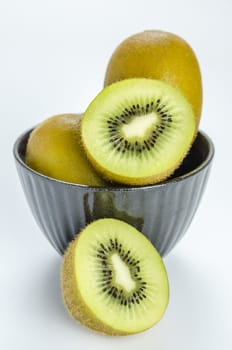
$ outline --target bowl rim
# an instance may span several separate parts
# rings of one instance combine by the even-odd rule
[[[24,162],[19,153],[19,145],[21,144],[22,140],[28,134],[35,128],[30,128],[22,133],[16,140],[13,146],[13,154],[16,161],[18,163],[28,172],[32,173],[32,174],[42,178],[45,180],[69,186],[83,190],[89,189],[95,191],[103,191],[118,192],[116,191],[126,192],[138,190],[148,190],[162,187],[183,181],[191,177],[200,172],[210,164],[214,156],[215,152],[215,148],[212,139],[204,132],[201,129],[197,132],[204,138],[208,145],[209,149],[208,155],[202,163],[192,170],[182,175],[178,176],[174,178],[168,179],[159,183],[141,186],[127,186],[119,184],[115,186],[110,184],[106,187],[102,187],[92,186],[81,184],[68,182],[61,180],[53,178],[38,172],[30,167]]]

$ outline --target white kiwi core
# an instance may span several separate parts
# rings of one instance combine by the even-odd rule
[[[124,288],[128,293],[136,287],[136,283],[135,282],[131,276],[130,271],[126,263],[122,260],[118,254],[114,253],[113,255],[112,253],[111,260],[113,265],[115,277],[115,283],[119,285]]]
[[[140,116],[135,117],[131,122],[122,126],[122,132],[124,137],[129,140],[135,138],[139,139],[143,139],[152,127],[159,123],[160,119],[159,115],[157,113],[153,112],[148,114]]]

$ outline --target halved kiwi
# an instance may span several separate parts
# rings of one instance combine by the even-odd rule
[[[104,177],[117,182],[132,185],[145,185],[159,182],[171,175],[180,164],[190,148],[196,133],[196,123],[192,108],[185,98],[177,89],[166,83],[151,79],[135,78],[121,81],[107,87],[91,102],[84,115],[81,128],[83,144],[88,157],[95,167]]]
[[[167,274],[162,260],[155,248],[147,238],[132,226],[122,221],[114,219],[99,219],[88,225],[69,246],[65,254],[62,269],[62,290],[65,305],[73,318],[95,331],[106,334],[115,335],[126,335],[144,331],[152,326],[161,319],[167,307],[169,296],[169,288]]]

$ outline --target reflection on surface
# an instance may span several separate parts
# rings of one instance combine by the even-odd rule
[[[126,211],[120,210],[117,208],[115,203],[116,195],[115,193],[106,192],[100,191],[102,192],[96,192],[92,194],[85,193],[84,198],[84,207],[86,218],[85,218],[87,223],[100,218],[113,218],[117,219],[122,220],[132,225],[141,231],[143,226],[144,221],[142,217],[136,217],[128,214]],[[94,204],[90,205],[90,196],[93,197],[93,203]]]

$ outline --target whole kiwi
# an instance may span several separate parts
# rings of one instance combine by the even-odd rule
[[[105,182],[101,178],[96,172],[88,160],[84,152],[81,140],[80,129],[81,119],[81,115],[75,114],[62,114],[60,115],[56,115],[47,119],[38,125],[30,134],[26,150],[26,163],[33,169],[43,174],[56,179],[68,182],[92,186],[104,186]]]
[[[200,119],[202,106],[202,83],[200,70],[197,58],[191,47],[185,40],[178,36],[168,32],[157,30],[148,30],[136,34],[129,37],[125,40],[116,48],[111,57],[106,70],[104,85],[106,86],[120,80],[136,77],[157,79],[168,83],[180,90],[192,106],[196,120],[196,124],[198,127]]]

